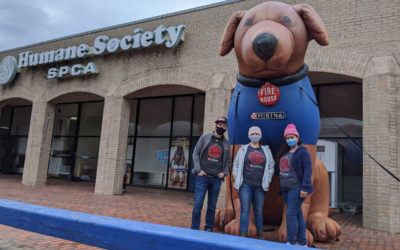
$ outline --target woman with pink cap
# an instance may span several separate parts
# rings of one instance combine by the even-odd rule
[[[265,192],[269,190],[269,185],[274,172],[274,160],[268,146],[261,144],[262,133],[260,127],[254,126],[248,130],[248,136],[250,143],[241,146],[237,153],[233,166],[233,175],[235,179],[234,188],[239,191],[240,205],[240,221],[239,232],[241,236],[248,236],[249,218],[251,204],[253,204],[255,226],[257,231],[257,238],[263,239],[263,233],[262,229],[263,225],[263,208]]]
[[[279,166],[280,185],[281,193],[287,206],[286,211],[287,238],[286,243],[292,245],[296,244],[303,246],[307,246],[306,231],[306,226],[302,211],[302,204],[307,196],[313,192],[313,186],[311,182],[312,166],[311,158],[306,148],[301,145],[302,143],[300,139],[299,134],[294,124],[288,124],[284,132],[284,138],[286,142],[282,146],[278,154],[277,159]]]

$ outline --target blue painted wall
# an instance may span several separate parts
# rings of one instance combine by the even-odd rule
[[[0,223],[8,226],[65,239],[90,245],[108,249],[174,249],[188,249],[192,250],[203,249],[283,249],[298,248],[295,246],[289,246],[284,244],[209,232],[199,231],[183,228],[147,223],[102,216],[46,207],[35,205],[0,199]]]

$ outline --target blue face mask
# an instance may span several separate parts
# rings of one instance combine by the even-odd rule
[[[298,144],[297,143],[296,139],[290,139],[286,140],[286,141],[289,147],[294,147]]]
[[[254,143],[258,143],[260,141],[261,137],[262,136],[256,135],[250,135],[249,137],[250,141]]]

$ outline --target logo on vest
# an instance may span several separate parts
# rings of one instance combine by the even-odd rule
[[[264,113],[251,113],[251,119],[254,120],[281,120],[285,119],[285,112],[266,112]]]
[[[275,105],[278,101],[280,96],[280,93],[279,88],[274,85],[273,85],[268,82],[265,83],[267,84],[265,84],[259,88],[257,95],[257,97],[261,104],[265,105],[266,106],[271,106]]]

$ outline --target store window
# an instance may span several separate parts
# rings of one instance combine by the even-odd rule
[[[10,174],[13,173],[17,173],[21,174],[23,173],[25,158],[28,137],[32,107],[30,106],[23,106],[21,107],[4,107],[1,112],[0,121],[0,168],[1,172]]]
[[[171,124],[172,98],[151,98],[149,99],[143,99],[140,101],[139,114],[139,122],[137,132],[138,136],[169,136],[170,132]]]
[[[362,206],[362,152],[358,145],[362,145],[362,85],[358,83],[351,82],[347,83],[342,83],[315,85],[313,87],[319,104],[320,110],[321,123],[320,138],[337,142],[340,147],[342,152],[338,171],[338,181],[337,194],[339,207],[344,205],[353,204],[358,206]]]
[[[96,177],[98,155],[101,131],[102,117],[104,102],[101,101],[97,102],[88,102],[64,104],[60,104],[56,105],[56,111],[54,123],[53,135],[48,172],[48,176],[63,177],[70,179],[93,181]]]
[[[194,99],[191,96],[187,97],[179,97],[175,98],[174,112],[173,127],[173,136],[190,136],[191,132],[191,128],[192,106],[192,99]]]
[[[169,145],[169,138],[137,138],[137,144],[135,152],[134,179],[133,178],[134,184],[140,185],[157,186],[165,186],[166,184],[167,176],[168,158],[165,162],[164,156],[168,149]],[[161,152],[162,157],[158,157]]]
[[[197,94],[195,95],[189,95],[162,97],[140,98],[131,101],[131,110],[126,160],[126,176],[125,180],[129,184],[143,186],[154,186],[168,188],[187,190],[189,186],[190,182],[189,174],[191,166],[190,162],[191,158],[189,154],[191,147],[195,147],[192,142],[197,140],[201,134],[203,129],[204,109],[204,94]]]
[[[203,124],[204,116],[205,100],[204,95],[201,99],[200,96],[199,96],[195,98],[195,108],[193,114],[193,122],[192,135],[195,136],[201,136],[203,133]]]
[[[353,137],[360,138],[362,137],[362,86],[358,83],[342,83],[340,84],[327,84],[314,86],[314,88],[320,108],[321,124],[320,137],[328,138],[329,137],[347,137],[343,130]],[[335,123],[341,127],[340,130],[335,124]]]
[[[0,135],[9,135],[11,130],[11,118],[12,108],[10,107],[3,107],[0,114]]]

